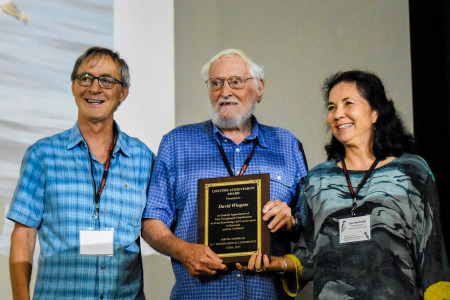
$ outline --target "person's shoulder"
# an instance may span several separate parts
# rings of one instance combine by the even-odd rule
[[[186,124],[178,126],[170,131],[166,134],[164,136],[165,139],[170,138],[182,139],[202,136],[204,134],[210,134],[212,131],[212,126],[210,121],[208,120],[209,121],[205,121],[198,123]]]
[[[126,133],[122,131],[121,133],[122,135],[123,140],[127,147],[134,150],[138,150],[147,154],[148,155],[152,156],[154,154],[153,153],[144,142],[142,142],[139,138],[130,136]]]
[[[340,168],[337,166],[336,161],[332,160],[331,160],[319,164],[315,166],[308,172],[308,176],[315,176],[328,173],[332,171],[333,172],[335,172],[339,170]]]
[[[268,133],[275,133],[290,136],[295,137],[289,130],[281,127],[272,126],[259,123],[258,123],[260,127],[261,130]]]
[[[310,170],[308,172],[307,176],[303,180],[303,184],[306,186],[316,186],[316,185],[320,186],[321,182],[325,182],[329,183],[331,181],[335,181],[335,179],[342,175],[342,169],[338,167],[334,160],[321,163],[315,166]]]
[[[301,142],[300,141],[292,132],[287,129],[279,127],[266,125],[259,123],[259,127],[262,135],[267,141],[273,141],[277,143],[293,143],[296,145]]]
[[[408,172],[413,172],[417,174],[421,174],[426,175],[431,174],[431,171],[425,159],[418,155],[407,153],[405,153],[400,156],[394,160],[392,161],[394,166],[398,166]]]
[[[38,149],[55,146],[57,144],[66,143],[69,139],[71,129],[68,129],[61,132],[48,136],[39,139],[35,142],[29,146],[29,149]]]

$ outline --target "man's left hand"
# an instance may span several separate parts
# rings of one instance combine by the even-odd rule
[[[263,208],[262,212],[263,214],[263,220],[267,222],[270,220],[268,227],[272,233],[277,231],[280,229],[287,231],[292,229],[295,221],[291,213],[291,208],[284,202],[278,200],[274,200],[268,202]]]

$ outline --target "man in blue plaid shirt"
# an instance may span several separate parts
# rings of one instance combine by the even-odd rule
[[[14,299],[30,299],[29,287],[36,237],[38,233],[41,249],[33,299],[144,299],[140,242],[141,217],[146,203],[146,196],[154,159],[153,153],[138,139],[130,137],[120,130],[113,118],[115,110],[128,96],[130,78],[127,64],[117,53],[105,48],[91,47],[76,60],[71,77],[73,94],[78,108],[78,120],[74,127],[56,135],[42,139],[29,147],[24,156],[19,180],[12,203],[7,215],[15,224],[11,239],[10,270]]]
[[[294,236],[295,216],[299,209],[296,201],[301,179],[307,174],[307,167],[301,144],[291,133],[284,129],[266,126],[259,123],[253,115],[255,105],[261,101],[264,90],[263,68],[255,63],[242,51],[234,49],[227,49],[214,56],[204,67],[202,72],[209,90],[212,114],[211,120],[196,124],[181,126],[164,136],[160,146],[143,217],[143,238],[156,250],[171,257],[176,280],[171,295],[171,299],[284,299],[288,297],[283,290],[281,282],[276,273],[252,271],[240,264],[226,266],[222,260],[209,246],[197,243],[198,214],[197,209],[197,179],[256,174],[270,173],[270,200],[263,209],[263,221],[269,221],[267,226],[271,232],[271,247],[273,255],[278,256],[291,252],[290,241]]]

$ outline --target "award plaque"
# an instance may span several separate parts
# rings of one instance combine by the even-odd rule
[[[270,174],[257,174],[240,176],[202,179],[198,180],[198,243],[207,245],[227,264],[238,263],[247,263],[251,255],[257,251],[270,256],[269,231],[266,224],[262,219],[262,209],[270,197]]]

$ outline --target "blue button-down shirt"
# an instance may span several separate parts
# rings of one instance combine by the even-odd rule
[[[34,295],[34,299],[135,299],[144,298],[143,292],[142,265],[139,240],[142,214],[146,203],[146,194],[150,179],[154,157],[153,153],[138,139],[130,137],[118,129],[118,137],[111,162],[106,184],[99,201],[99,218],[94,220],[95,205],[94,192],[88,148],[76,124],[73,128],[51,137],[44,138],[28,148],[23,159],[19,181],[7,217],[12,220],[33,228],[37,228],[41,249]],[[99,230],[114,229],[114,256],[88,256],[79,254],[79,231],[94,228]],[[105,167],[92,155],[93,174],[98,188]]]
[[[288,130],[261,125],[253,118],[253,131],[239,146],[224,136],[220,130],[209,121],[178,127],[163,137],[159,150],[154,172],[148,194],[148,200],[143,217],[159,219],[172,229],[176,236],[191,243],[197,243],[197,197],[198,179],[229,176],[217,144],[222,144],[234,174],[238,174],[247,157],[252,150],[254,142],[259,143],[244,175],[270,173],[270,199],[284,201],[296,209],[295,200],[300,188],[300,179],[306,175],[307,171],[306,163],[300,142]],[[287,297],[276,274],[271,272],[265,273],[243,272],[232,270],[208,277],[191,277],[185,268],[179,261],[172,259],[172,264],[176,278],[176,282],[171,295],[171,299],[281,299]],[[289,234],[280,232],[272,236],[272,255],[281,255],[291,252]]]

